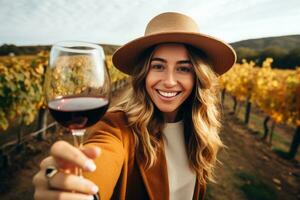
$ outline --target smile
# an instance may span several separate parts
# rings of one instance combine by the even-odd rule
[[[156,90],[160,95],[167,98],[171,98],[176,96],[181,92],[167,92],[159,90]]]

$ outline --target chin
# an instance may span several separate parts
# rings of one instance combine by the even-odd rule
[[[163,113],[172,113],[176,111],[178,109],[174,108],[176,109],[164,108],[159,108],[158,106],[158,110]]]

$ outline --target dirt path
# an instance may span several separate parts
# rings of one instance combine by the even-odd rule
[[[217,184],[209,184],[207,196],[206,200],[233,200],[256,199],[276,199],[293,200],[300,199],[300,170],[299,163],[295,161],[287,161],[279,157],[268,147],[264,144],[260,142],[258,138],[254,133],[241,123],[233,116],[228,114],[228,110],[225,109],[224,125],[221,134],[222,140],[228,148],[221,151],[219,159],[223,164],[216,167],[216,176]]]
[[[271,200],[295,200],[300,199],[300,195],[299,191],[300,185],[300,174],[299,163],[284,160],[272,152],[270,148],[260,142],[252,131],[242,124],[233,116],[228,114],[228,111],[225,109],[224,125],[221,134],[222,139],[228,148],[221,151],[219,159],[224,164],[216,166],[216,176],[217,184],[209,183],[206,200]],[[28,150],[26,156],[18,155],[20,158],[18,162],[14,164],[15,167],[8,172],[1,170],[2,174],[0,177],[0,200],[31,200],[33,195],[32,177],[38,170],[38,164],[48,153],[51,141],[33,142],[34,148]],[[62,138],[71,138],[67,135]]]

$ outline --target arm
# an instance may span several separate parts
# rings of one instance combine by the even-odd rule
[[[122,143],[120,130],[113,125],[109,119],[105,117],[102,122],[100,122],[95,126],[89,130],[91,133],[90,138],[86,141],[86,145],[81,149],[78,149],[64,141],[55,142],[52,146],[50,152],[50,156],[46,158],[41,162],[39,172],[34,176],[33,181],[35,188],[34,199],[39,200],[61,199],[84,200],[92,200],[94,196],[91,196],[97,192],[96,184],[98,187],[101,200],[105,200],[110,198],[113,192],[116,183],[118,179],[122,168],[124,157],[124,152]],[[67,172],[75,167],[83,168],[84,174],[87,178],[74,175]],[[51,167],[55,167],[58,171],[51,179],[47,180],[45,173],[46,169],[51,166]],[[95,161],[97,166],[93,165]]]
[[[89,136],[85,143],[85,146],[96,146],[101,148],[101,156],[94,160],[97,167],[95,172],[90,173],[85,171],[84,176],[85,177],[93,182],[99,187],[99,191],[100,199],[103,200],[110,199],[113,193],[116,184],[120,175],[122,168],[124,160],[124,154],[125,154],[122,141],[122,137],[121,130],[117,123],[122,119],[115,116],[117,114],[112,114],[108,113],[103,119],[94,126],[90,128],[87,132]]]

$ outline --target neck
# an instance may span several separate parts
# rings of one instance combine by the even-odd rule
[[[166,123],[174,123],[180,121],[182,118],[182,114],[177,112],[178,111],[173,111],[175,112],[168,113],[164,113],[164,118]]]

